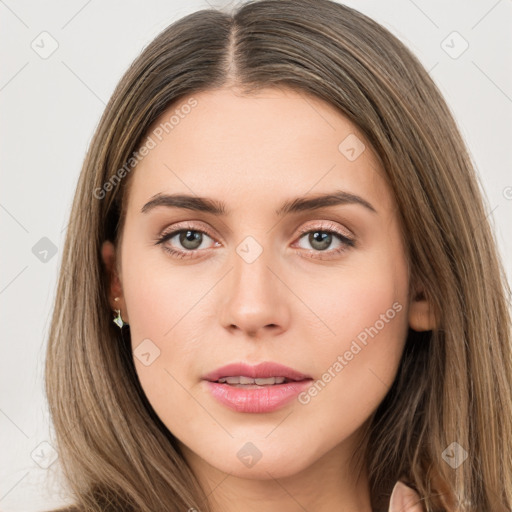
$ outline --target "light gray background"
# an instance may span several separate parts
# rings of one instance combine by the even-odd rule
[[[1,136],[1,161],[0,216],[2,271],[0,275],[1,332],[2,336],[0,415],[1,440],[0,451],[0,511],[45,511],[66,501],[59,497],[59,459],[47,469],[40,467],[52,463],[52,449],[43,443],[51,438],[43,384],[43,375],[46,341],[65,231],[74,189],[85,152],[108,98],[128,65],[159,32],[176,19],[208,5],[227,6],[229,2],[161,0],[127,1],[71,0],[28,1],[0,0],[0,31],[2,71],[0,76]],[[468,145],[488,199],[488,209],[508,275],[512,277],[512,181],[511,162],[512,92],[512,0],[447,1],[435,0],[351,0],[346,3],[375,19],[396,34],[420,59],[446,97]],[[32,249],[45,236],[57,247],[54,257]],[[46,30],[59,45],[56,51],[45,60],[31,47],[32,43],[40,52],[51,49],[51,38],[39,35]],[[470,45],[465,52],[453,59],[464,48],[464,39]]]

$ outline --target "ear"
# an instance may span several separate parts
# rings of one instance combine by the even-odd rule
[[[420,497],[414,490],[406,485],[402,481],[397,481],[391,495],[389,508],[389,512],[422,512],[423,510]]]
[[[117,269],[117,260],[115,248],[112,242],[107,240],[103,242],[101,249],[101,256],[106,269],[109,281],[108,283],[109,293],[109,302],[112,310],[119,309],[121,310],[121,315],[124,321],[128,323],[126,308],[120,278]],[[116,302],[115,298],[119,298]]]
[[[413,294],[409,306],[408,315],[409,326],[412,330],[421,332],[431,330],[436,327],[436,320],[432,306],[426,298],[423,288],[417,288]]]

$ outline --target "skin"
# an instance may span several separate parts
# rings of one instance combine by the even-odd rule
[[[133,173],[122,240],[116,252],[111,242],[105,242],[101,252],[110,274],[111,309],[120,309],[124,321],[129,323],[133,349],[148,338],[161,352],[148,367],[134,357],[138,377],[153,408],[178,441],[187,461],[210,494],[216,511],[371,511],[366,471],[357,474],[349,460],[361,435],[361,428],[382,401],[396,374],[409,327],[418,330],[432,329],[430,309],[424,299],[408,296],[409,274],[393,196],[384,179],[384,170],[360,131],[333,107],[317,98],[287,89],[267,89],[245,97],[237,89],[229,87],[193,94],[198,103],[140,162]],[[275,412],[263,414],[236,413],[217,402],[209,393],[200,376],[228,363],[242,361],[252,364],[275,360],[319,380],[365,328],[371,326],[396,303],[403,307],[306,406],[295,400]],[[286,199],[332,192],[340,189],[362,197],[374,207],[375,213],[358,204],[346,204],[276,217],[274,212]],[[225,217],[163,206],[141,214],[142,207],[158,193],[179,193],[223,200],[231,213]],[[183,220],[193,225],[180,228],[207,231],[194,258],[178,259],[167,253],[156,240]],[[298,230],[322,231],[326,224],[355,239],[355,245],[335,254],[343,244],[335,235],[325,250]],[[250,265],[235,252],[238,246],[248,236],[253,237],[264,251]],[[337,147],[350,134],[355,134],[367,148],[352,162]],[[263,456],[253,467],[245,467],[236,454],[248,442],[255,444]],[[165,245],[189,253],[176,235]],[[395,510],[404,510],[401,500],[404,489],[400,487],[394,495]],[[154,126],[177,109],[173,105]]]

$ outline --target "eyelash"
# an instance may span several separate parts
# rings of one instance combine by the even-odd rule
[[[355,246],[355,240],[346,236],[339,231],[333,223],[328,222],[325,224],[312,228],[302,228],[299,232],[299,240],[306,234],[319,232],[336,235],[343,245],[338,249],[322,251],[312,249],[307,252],[316,252],[320,254],[329,253],[328,258],[321,256],[312,256],[312,258],[318,259],[330,259],[333,255],[337,255]],[[192,225],[187,224],[166,234],[165,232],[156,239],[155,245],[162,245],[162,248],[173,257],[180,259],[189,259],[199,257],[194,254],[205,250],[200,249],[181,251],[173,249],[163,244],[178,234],[188,231],[205,234],[214,240],[214,237],[206,230],[198,229]]]

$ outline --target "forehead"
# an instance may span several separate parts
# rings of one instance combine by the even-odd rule
[[[273,88],[246,95],[231,87],[197,93],[183,99],[168,109],[149,129],[146,141],[151,148],[138,164],[132,178],[129,203],[139,209],[153,194],[178,192],[221,199],[235,209],[244,207],[273,208],[272,197],[284,198],[326,192],[334,188],[357,194],[365,194],[386,207],[390,207],[391,200],[378,159],[358,128],[332,106],[316,97],[290,89]]]

